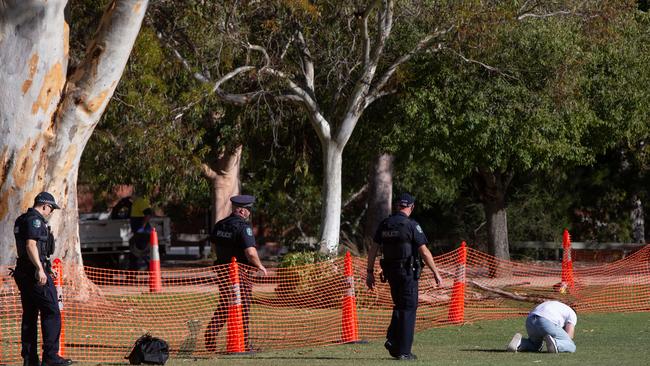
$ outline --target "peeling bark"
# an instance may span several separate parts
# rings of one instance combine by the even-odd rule
[[[81,154],[115,89],[124,69],[148,4],[146,0],[114,0],[106,9],[101,22],[84,58],[73,75],[65,75],[68,66],[69,28],[64,19],[64,10],[67,0],[52,0],[45,2],[10,0],[4,2],[3,12],[0,16],[0,66],[0,79],[3,83],[0,93],[0,145],[3,149],[0,159],[0,173],[3,178],[0,182],[0,265],[13,265],[16,254],[13,233],[13,224],[16,218],[30,206],[38,192],[46,190],[54,195],[62,209],[54,213],[50,220],[57,243],[55,256],[61,258],[68,269],[65,278],[80,287],[80,297],[88,297],[94,290],[84,276],[78,234],[77,179]]]

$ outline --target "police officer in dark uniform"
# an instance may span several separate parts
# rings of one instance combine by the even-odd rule
[[[231,263],[232,257],[236,258],[237,262],[246,265],[256,267],[266,275],[266,268],[262,265],[255,247],[255,240],[249,220],[255,197],[248,195],[238,195],[230,198],[233,207],[232,214],[216,223],[209,239],[215,244],[217,259],[214,265],[222,265]],[[220,278],[218,283],[220,294],[218,306],[206,330],[205,337],[206,349],[212,352],[216,352],[216,337],[227,321],[228,306],[233,298],[232,284],[228,278],[228,270],[218,272],[224,276]],[[249,316],[252,293],[252,288],[247,269],[240,267],[240,286],[243,315],[243,325],[246,349],[251,350],[249,339]]]
[[[416,313],[418,302],[418,281],[423,261],[432,270],[437,285],[441,284],[441,279],[430,252],[426,246],[428,242],[426,237],[418,223],[409,218],[414,208],[414,199],[409,193],[403,193],[397,201],[398,211],[381,222],[377,229],[374,239],[375,244],[369,249],[367,285],[371,290],[375,287],[374,265],[379,247],[383,250],[383,257],[380,261],[382,272],[391,287],[391,296],[394,304],[391,322],[387,331],[387,339],[384,345],[391,356],[399,360],[415,360],[416,356],[411,351],[415,327]]]
[[[53,283],[51,265],[48,258],[54,251],[54,239],[46,219],[56,209],[60,208],[56,203],[54,198],[49,192],[41,192],[35,198],[33,207],[16,219],[14,229],[18,257],[14,275],[15,280],[20,292],[23,311],[21,329],[22,355],[25,366],[60,366],[70,365],[72,361],[58,356],[61,325],[61,319],[56,290]],[[39,362],[37,342],[37,327],[39,312],[41,317],[41,322],[43,345],[42,363]]]

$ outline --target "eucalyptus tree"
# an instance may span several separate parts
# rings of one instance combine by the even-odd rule
[[[630,61],[640,54],[631,51],[620,38],[628,26],[639,31],[633,3],[601,1],[589,4],[580,11],[574,10],[563,16],[514,16],[495,23],[490,32],[483,32],[481,27],[466,32],[467,38],[443,55],[424,61],[412,71],[417,77],[402,105],[411,127],[402,129],[405,141],[426,141],[415,150],[443,164],[451,174],[470,180],[483,205],[487,222],[489,252],[500,258],[509,259],[506,206],[508,189],[515,174],[540,172],[592,163],[595,157],[625,139],[627,135],[648,123],[640,97],[644,95],[643,78],[631,81],[628,77],[641,71]],[[602,62],[607,50],[614,48],[617,56],[605,67]],[[622,104],[620,98],[608,99],[623,89],[630,99]]]
[[[36,194],[44,189],[52,192],[63,209],[55,214],[52,221],[54,231],[59,240],[55,255],[62,258],[66,263],[75,264],[75,272],[69,276],[83,276],[82,262],[78,237],[77,182],[79,163],[84,148],[112,95],[122,74],[148,4],[146,0],[115,0],[107,6],[82,60],[77,64],[69,64],[69,28],[63,14],[67,1],[55,0],[44,2],[37,1],[7,0],[0,3],[0,78],[3,84],[0,95],[0,265],[10,264],[16,256],[13,235],[13,222],[20,213],[31,205]]]
[[[275,0],[275,1],[242,3],[222,1],[223,9],[230,9],[217,27],[247,57],[241,66],[234,65],[213,84],[213,91],[226,102],[239,105],[255,103],[266,97],[278,102],[291,103],[301,107],[320,141],[323,165],[322,202],[320,233],[320,248],[323,253],[330,254],[336,253],[339,241],[342,187],[341,176],[343,151],[363,113],[369,105],[393,90],[391,81],[399,67],[424,50],[435,51],[440,43],[455,27],[450,17],[456,7],[455,1],[412,2],[396,2],[392,0],[312,3]],[[236,77],[249,81],[249,89],[230,90],[224,86]]]

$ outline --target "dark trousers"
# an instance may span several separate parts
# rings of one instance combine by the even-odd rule
[[[227,271],[219,273],[226,278],[221,278],[218,283],[219,291],[219,301],[212,318],[206,329],[205,338],[206,349],[211,352],[216,352],[217,348],[216,341],[218,334],[222,329],[228,320],[228,312],[230,304],[235,301],[235,297],[232,286]],[[252,349],[249,341],[249,318],[252,295],[252,286],[245,271],[240,266],[240,291],[242,306],[242,312],[245,348],[248,351]]]
[[[61,319],[56,290],[53,283],[51,276],[47,274],[47,282],[44,286],[40,286],[36,281],[33,273],[21,273],[17,271],[15,276],[15,280],[20,292],[23,312],[22,316],[21,333],[22,350],[21,354],[24,360],[28,360],[31,363],[37,363],[39,359],[38,354],[38,317],[40,312],[43,344],[43,360],[54,360],[58,359],[60,333],[61,329]]]
[[[394,304],[391,322],[387,331],[387,339],[392,345],[391,353],[397,355],[407,355],[411,353],[414,335],[416,318],[416,313],[418,302],[418,282],[414,277],[412,270],[407,269],[396,266],[388,269],[386,274],[391,290],[391,296]]]

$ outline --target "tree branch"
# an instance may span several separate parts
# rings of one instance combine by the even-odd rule
[[[216,93],[220,98],[229,103],[237,105],[244,105],[252,102],[255,97],[260,95],[261,91],[246,93],[238,94],[225,92],[221,87],[222,84],[231,79],[242,73],[250,71],[256,68],[253,66],[241,66],[230,72],[225,75],[214,83],[212,90],[212,92]]]
[[[526,13],[522,14],[517,17],[517,20],[522,20],[529,17],[534,18],[546,18],[561,15],[583,15],[581,14],[570,11],[564,10],[560,10],[562,11],[557,11],[549,13],[542,14]]]
[[[359,190],[355,192],[343,203],[342,208],[343,209],[345,208],[353,202],[368,190],[368,184],[364,184]]]
[[[365,10],[358,15],[361,25],[362,37],[363,53],[364,65],[368,65],[370,62],[370,51],[371,47],[370,43],[368,27],[368,19],[373,9],[377,7],[381,0],[376,0],[371,2]]]
[[[450,32],[454,27],[453,25],[447,29],[440,31],[437,30],[433,33],[428,35],[421,39],[413,49],[400,57],[388,67],[382,76],[377,81],[368,94],[366,102],[366,106],[371,104],[371,103],[385,94],[380,95],[382,90],[393,75],[399,66],[408,61],[415,55],[430,45],[435,40],[439,37]],[[438,47],[432,50],[436,52],[442,49],[442,45],[438,43]]]
[[[191,75],[198,81],[202,83],[212,83],[211,79],[202,73],[193,70],[187,59],[181,55],[179,51],[174,47],[165,39],[170,39],[170,37],[164,38],[162,32],[158,31],[156,35],[163,45],[165,46],[172,52],[174,56]]]
[[[471,63],[476,64],[490,71],[494,72],[507,78],[515,80],[519,80],[518,78],[501,70],[498,68],[473,59],[468,58],[459,52],[451,48],[446,48],[456,55],[464,61],[468,63]]]
[[[312,56],[306,43],[303,34],[299,30],[297,36],[301,53],[301,67],[303,74],[305,78],[305,82],[309,91],[310,91],[313,96],[315,92],[314,77],[314,68]]]

